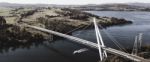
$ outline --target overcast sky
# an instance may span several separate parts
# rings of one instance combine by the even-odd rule
[[[130,2],[131,3],[136,2],[149,3],[150,3],[150,0],[0,0],[0,2],[5,2],[14,3],[18,3],[25,4],[23,3],[34,4],[39,3],[52,4],[68,4],[66,5],[73,4],[81,4],[79,5],[86,4],[96,4],[109,3],[129,3]]]

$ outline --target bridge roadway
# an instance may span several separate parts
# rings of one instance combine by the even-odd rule
[[[89,41],[82,39],[72,36],[61,33],[54,31],[43,28],[38,27],[29,25],[23,25],[26,27],[34,29],[45,32],[55,35],[68,39],[74,41],[72,42],[76,42],[76,43],[84,45],[95,49],[98,49],[98,45],[97,44],[90,41]],[[121,51],[108,47],[103,47],[101,48],[107,51],[107,52],[112,54],[120,56],[125,58],[128,59],[138,62],[150,62],[150,60],[145,59],[141,57],[137,56],[127,53]]]

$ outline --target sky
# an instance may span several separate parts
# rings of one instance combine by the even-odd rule
[[[135,2],[144,3],[150,3],[150,0],[0,0],[0,2],[4,2],[13,3],[28,4],[35,4],[39,3],[46,4],[59,4],[70,5],[79,4],[77,5],[91,4],[98,4],[111,3],[131,3]]]

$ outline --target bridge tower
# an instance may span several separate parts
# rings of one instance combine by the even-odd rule
[[[96,18],[93,18],[94,25],[95,29],[96,37],[98,45],[99,51],[100,61],[103,61],[103,59],[107,58],[107,54],[105,50],[102,49],[102,47],[105,47],[101,34],[96,21]]]

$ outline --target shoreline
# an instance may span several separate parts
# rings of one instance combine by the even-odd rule
[[[117,25],[132,24],[132,22],[130,21],[128,21],[124,19],[120,19],[113,17],[102,17],[92,14],[85,12],[80,11],[72,9],[64,8],[60,9],[50,8],[42,8],[44,9],[39,8],[24,10],[27,8],[20,8],[22,9],[17,8],[16,9],[10,10],[10,14],[14,14],[10,17],[5,17],[6,16],[0,17],[4,19],[5,19],[5,24],[12,25],[12,27],[17,25],[14,24],[18,23],[16,24],[21,24],[23,23],[35,26],[37,26],[41,27],[55,31],[61,32],[62,33],[66,33],[70,31],[79,27],[84,28],[84,26],[87,26],[92,25],[90,24],[94,22],[92,21],[91,20],[92,17],[96,17],[98,24],[100,24],[104,27],[108,27],[110,26]],[[37,32],[38,34],[42,33],[40,34],[44,37],[43,38],[47,39],[46,35],[47,36],[49,36],[45,33],[44,33],[30,29],[26,28],[23,28],[19,27],[18,30],[20,29],[24,29],[33,34]],[[8,19],[8,18],[12,18],[11,17],[16,17],[15,21],[14,19],[13,22],[14,23],[10,23]],[[69,34],[71,34],[70,32]],[[11,26],[10,27],[11,29]]]

